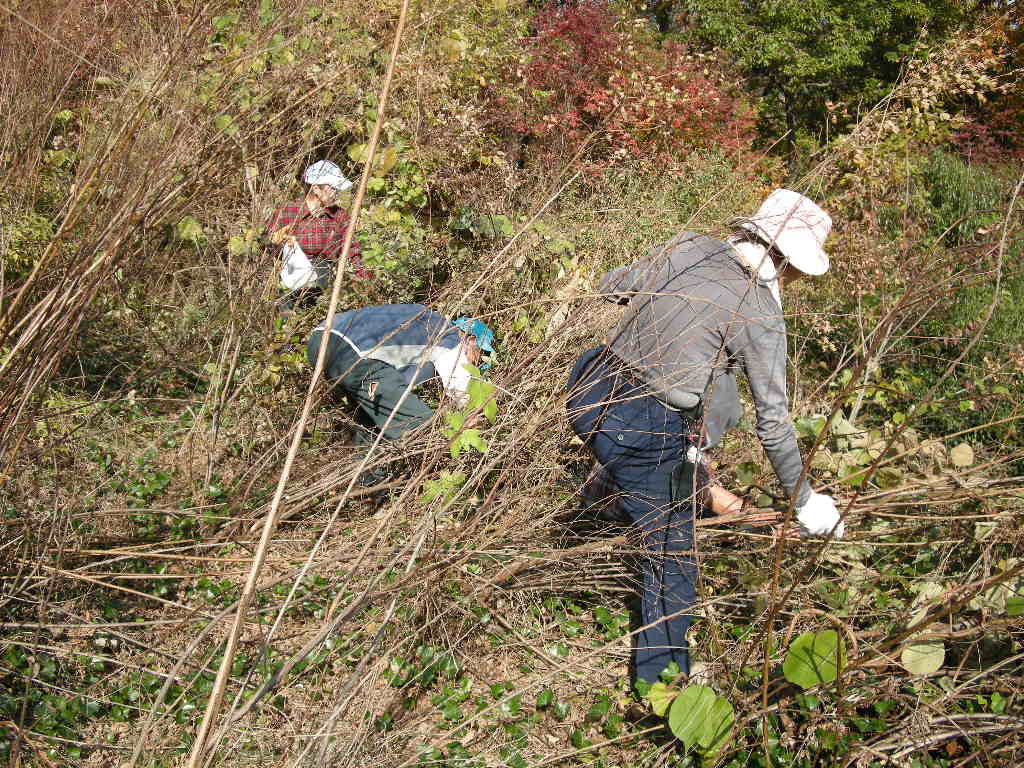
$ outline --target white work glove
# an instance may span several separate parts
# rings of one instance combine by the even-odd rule
[[[842,539],[845,531],[845,523],[839,522],[840,517],[834,501],[830,496],[812,492],[806,503],[800,507],[796,509],[796,517],[802,536],[827,536],[831,532],[834,539]]]

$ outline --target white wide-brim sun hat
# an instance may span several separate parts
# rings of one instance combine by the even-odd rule
[[[755,215],[740,221],[739,225],[778,249],[793,267],[808,275],[822,275],[829,269],[829,257],[822,247],[831,231],[832,223],[830,216],[812,200],[792,190],[777,189],[764,201]]]
[[[325,160],[321,160],[312,164],[305,170],[303,178],[307,184],[316,185],[326,185],[343,192],[351,188],[353,184],[341,171],[335,163]]]

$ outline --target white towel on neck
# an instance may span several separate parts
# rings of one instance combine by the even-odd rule
[[[777,271],[774,262],[767,252],[767,248],[763,245],[739,238],[730,238],[729,243],[738,255],[741,262],[746,267],[761,280],[767,283],[780,308],[782,307],[780,288]]]

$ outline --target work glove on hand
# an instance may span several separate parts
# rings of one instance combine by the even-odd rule
[[[835,539],[842,539],[845,531],[845,523],[839,522],[840,517],[834,501],[830,496],[812,492],[806,503],[796,510],[796,517],[802,536],[828,536],[830,532]]]

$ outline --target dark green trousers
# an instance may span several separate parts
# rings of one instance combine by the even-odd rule
[[[407,432],[429,422],[433,416],[433,410],[411,391],[407,392],[408,384],[396,368],[384,362],[360,358],[348,344],[334,334],[329,334],[325,374],[330,383],[345,392],[357,405],[355,420],[366,429],[356,431],[355,441],[360,444],[372,442],[374,432],[382,432],[385,440],[397,440]],[[311,366],[315,364],[321,341],[322,331],[313,331],[307,345],[307,356]],[[384,427],[393,413],[390,423]]]
[[[316,279],[314,283],[304,288],[285,292],[279,300],[279,307],[281,311],[306,310],[315,305],[321,295],[330,290],[334,277],[335,263],[331,261],[319,260],[314,256],[311,260],[316,274]]]

